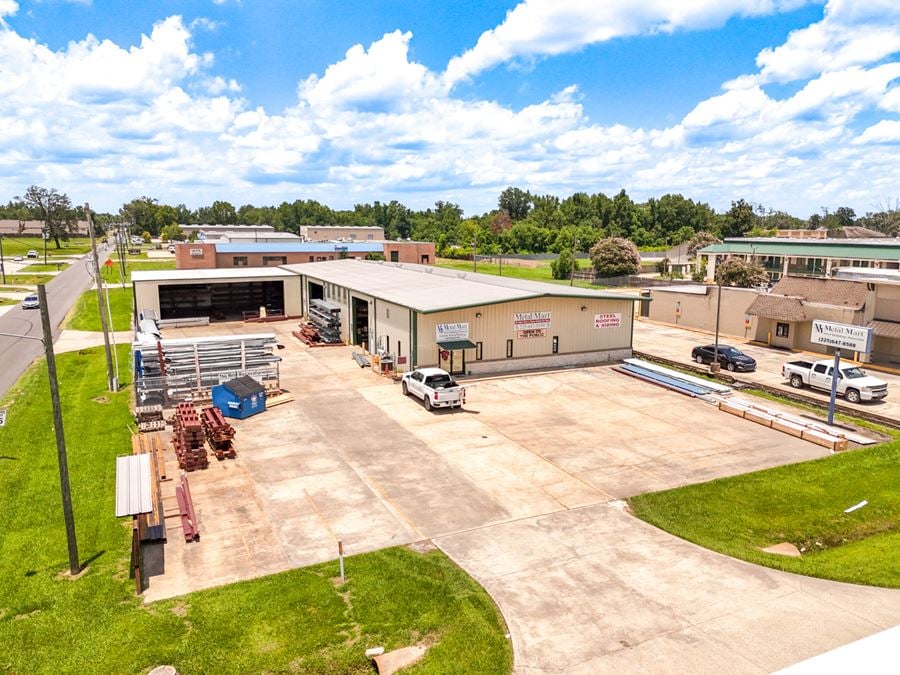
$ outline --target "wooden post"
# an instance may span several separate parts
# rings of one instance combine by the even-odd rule
[[[41,284],[37,286],[43,331],[43,341],[47,365],[53,413],[53,421],[56,439],[62,501],[66,530],[70,571],[73,576],[78,574],[80,569],[68,471],[66,448],[61,407],[53,346],[53,340],[48,306],[45,285]]]

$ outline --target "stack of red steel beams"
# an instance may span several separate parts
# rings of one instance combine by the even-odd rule
[[[202,425],[194,407],[192,403],[181,403],[177,406],[174,418],[174,426],[173,443],[180,468],[187,471],[208,468],[208,459]]]
[[[202,409],[201,419],[205,433],[213,452],[219,460],[236,457],[236,452],[233,441],[235,434],[235,430],[226,420],[220,409],[216,405]]]
[[[199,528],[194,507],[186,474],[182,473],[179,485],[177,485],[175,490],[178,503],[183,533],[186,542],[198,541],[200,537]]]

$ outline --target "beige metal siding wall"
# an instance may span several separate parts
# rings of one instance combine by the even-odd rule
[[[874,318],[883,320],[894,321],[900,321],[900,284],[888,284],[876,282],[875,291],[876,294],[874,314]]]
[[[507,340],[513,340],[513,359],[552,355],[552,337],[559,336],[559,354],[563,354],[631,348],[633,302],[625,300],[591,299],[583,298],[543,298],[428,314],[419,314],[417,329],[417,366],[437,365],[436,325],[447,323],[469,323],[469,341],[483,344],[482,361],[507,360]],[[519,338],[514,323],[514,314],[521,312],[543,312],[550,311],[550,326],[543,337]],[[612,313],[621,315],[619,328],[594,328],[594,315]],[[466,352],[466,361],[471,364],[475,362],[475,349]]]
[[[301,301],[303,293],[302,291],[303,287],[302,279],[299,275],[295,277],[287,278],[283,278],[284,288],[284,311],[287,316],[299,316],[303,314],[303,310]]]
[[[137,303],[136,311],[140,313],[148,309],[152,309],[158,317],[160,313],[159,300],[159,282],[139,282],[134,284],[134,290],[136,305]]]
[[[706,295],[685,292],[650,290],[649,319],[688,328],[694,328],[711,332],[715,331],[718,286],[710,286]],[[757,296],[757,292],[750,289],[726,288],[722,288],[722,299],[720,315],[720,333],[725,335],[749,338],[758,332],[759,317],[750,317],[745,313]],[[751,321],[749,329],[745,326],[745,320],[749,317]]]
[[[370,351],[374,351],[380,347],[384,349],[395,358],[395,369],[403,371],[410,369],[410,312],[408,308],[381,300],[375,300],[375,310],[374,325],[375,337]],[[397,357],[406,357],[406,363],[400,365],[397,361]],[[398,340],[400,344],[398,353]]]

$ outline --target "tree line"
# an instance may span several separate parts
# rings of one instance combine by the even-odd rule
[[[279,231],[298,233],[304,225],[382,226],[387,238],[434,241],[440,255],[470,256],[474,249],[483,254],[588,252],[598,241],[612,237],[628,239],[641,249],[666,248],[691,240],[697,233],[707,232],[717,238],[768,235],[779,229],[827,228],[832,231],[848,225],[859,225],[894,236],[900,233],[900,204],[888,205],[859,218],[849,206],[813,214],[803,219],[738,198],[726,212],[718,213],[709,205],[674,193],[636,203],[623,189],[615,195],[576,193],[564,198],[553,195],[540,195],[512,186],[500,192],[496,208],[485,214],[465,217],[462,208],[452,202],[437,201],[432,209],[414,210],[397,201],[356,204],[353,209],[337,210],[313,200],[286,201],[276,206],[235,205],[221,200],[191,211],[184,204],[170,205],[144,195],[123,205],[117,213],[95,214],[98,228],[112,222],[126,222],[134,234],[148,232],[153,236],[176,233],[178,224],[267,224]],[[84,218],[82,207],[72,207],[69,197],[52,189],[31,186],[22,197],[17,197],[0,207],[0,219],[40,219],[52,225],[54,236],[65,235],[67,225]]]

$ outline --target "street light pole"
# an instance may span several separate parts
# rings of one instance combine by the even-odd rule
[[[118,391],[118,385],[114,372],[110,345],[109,328],[107,324],[107,314],[104,300],[98,255],[91,216],[90,206],[86,203],[85,208],[91,247],[91,259],[93,266],[100,320],[104,338],[105,355],[107,364],[108,386],[108,391]]]
[[[49,228],[45,225],[42,229],[43,246],[44,254],[44,265],[47,266],[47,243],[49,236]]]
[[[717,300],[716,319],[715,330],[714,353],[714,359],[710,367],[711,372],[718,372],[720,368],[719,343],[720,318],[722,287],[720,281],[717,285]]]
[[[6,280],[5,261],[3,253],[3,240],[2,231],[0,231],[0,282],[4,285],[6,284]]]

